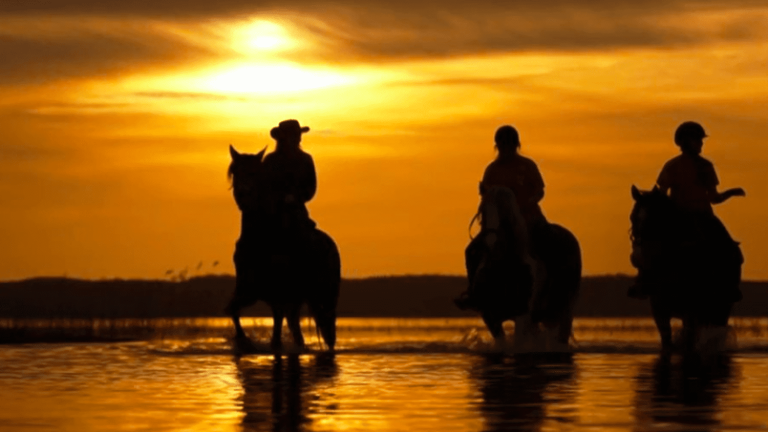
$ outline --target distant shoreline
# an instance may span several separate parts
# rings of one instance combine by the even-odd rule
[[[234,289],[234,275],[209,275],[194,277],[183,281],[122,279],[100,280],[86,280],[55,277],[40,277],[10,282],[0,282],[0,318],[11,319],[40,318],[159,318],[224,316],[222,312]],[[466,277],[453,275],[401,275],[346,279],[342,281],[338,310],[339,317],[476,317],[476,312],[458,310],[451,300],[466,288]],[[627,287],[632,283],[633,276],[618,274],[599,276],[584,276],[581,291],[575,312],[576,317],[650,317],[649,302],[631,299],[626,296]],[[743,281],[744,299],[735,305],[732,316],[755,317],[768,316],[768,281]],[[269,316],[269,310],[262,302],[245,310],[243,314],[253,316]]]

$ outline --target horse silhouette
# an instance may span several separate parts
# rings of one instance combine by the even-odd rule
[[[487,327],[497,343],[504,343],[505,337],[502,325],[505,320],[515,320],[515,343],[519,348],[526,337],[535,336],[542,325],[549,329],[557,329],[556,339],[559,344],[567,344],[572,331],[573,311],[579,290],[581,277],[581,254],[578,242],[571,232],[558,224],[549,224],[546,228],[546,236],[537,239],[538,245],[530,244],[527,228],[521,214],[513,191],[507,187],[493,186],[484,193],[479,212],[482,227],[481,234],[484,245],[476,256],[467,255],[467,267],[470,289],[477,298],[477,307]]]
[[[683,326],[683,348],[688,351],[696,350],[703,330],[710,328],[726,330],[734,300],[733,294],[741,280],[741,258],[721,245],[709,244],[700,240],[692,231],[694,229],[667,195],[657,188],[650,191],[641,191],[632,185],[631,193],[635,202],[630,216],[631,224],[631,238],[633,247],[631,262],[642,272],[643,284],[647,287],[653,316],[661,338],[662,350],[670,350],[673,346],[670,319],[681,318]]]
[[[234,261],[236,272],[236,285],[234,295],[226,309],[233,321],[238,341],[247,339],[240,322],[240,310],[261,300],[270,306],[273,315],[272,348],[278,350],[281,346],[282,321],[286,318],[294,343],[303,349],[304,341],[300,326],[300,314],[302,305],[306,303],[325,342],[332,351],[336,341],[336,312],[341,276],[340,256],[336,244],[330,236],[315,228],[285,226],[285,220],[277,209],[276,201],[268,186],[268,179],[262,165],[265,149],[257,154],[241,154],[230,145],[231,163],[228,170],[235,200],[241,212],[241,232],[235,248]]]

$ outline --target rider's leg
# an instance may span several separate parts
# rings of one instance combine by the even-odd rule
[[[482,242],[482,234],[474,238],[470,243],[465,250],[465,262],[468,280],[468,286],[467,290],[461,293],[454,301],[457,306],[461,309],[467,309],[475,306],[476,300],[473,290],[475,275],[479,266],[481,258],[483,245]]]

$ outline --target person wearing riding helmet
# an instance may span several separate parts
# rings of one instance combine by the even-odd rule
[[[519,151],[521,145],[518,132],[513,126],[505,125],[497,129],[494,139],[498,154],[495,160],[490,163],[485,171],[480,186],[482,192],[493,186],[503,186],[511,189],[514,193],[522,215],[530,231],[547,223],[539,204],[544,196],[544,181],[534,161],[521,155]]]
[[[486,167],[480,186],[481,196],[492,186],[501,186],[509,188],[513,191],[522,216],[525,221],[534,251],[540,244],[542,238],[545,234],[548,223],[539,205],[544,195],[544,181],[535,162],[519,153],[521,145],[518,131],[510,125],[504,125],[497,129],[494,138],[497,157]],[[480,238],[484,236],[478,235],[469,245],[465,251],[467,270],[470,279],[469,288],[454,301],[460,309],[466,309],[474,307],[476,302],[472,295],[472,274],[476,266],[477,257],[484,246]]]
[[[309,127],[302,127],[297,120],[290,119],[280,122],[278,126],[271,129],[270,136],[276,140],[276,149],[264,158],[263,167],[266,173],[268,184],[274,199],[275,209],[280,217],[283,228],[292,229],[299,233],[315,227],[315,223],[310,219],[306,204],[314,197],[317,187],[316,171],[313,158],[300,147],[303,134],[309,132]]]
[[[703,240],[703,242],[726,250],[729,257],[735,260],[743,260],[738,244],[732,238],[723,224],[714,213],[712,205],[722,203],[734,196],[745,196],[745,191],[741,188],[732,188],[722,192],[718,191],[719,180],[712,163],[701,155],[704,140],[707,136],[705,130],[699,123],[688,121],[683,123],[676,129],[674,137],[675,144],[680,148],[681,154],[668,161],[663,167],[656,182],[659,189],[668,196],[682,214],[697,240]],[[647,288],[642,282],[642,276],[639,272],[637,281],[628,292],[629,297],[642,298],[647,297]],[[737,301],[741,299],[741,291],[733,292],[733,298]]]

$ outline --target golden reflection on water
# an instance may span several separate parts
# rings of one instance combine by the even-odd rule
[[[0,431],[177,431],[314,431],[349,430],[412,431],[602,430],[615,431],[756,429],[768,424],[768,355],[763,351],[747,347],[703,365],[686,362],[678,356],[660,357],[655,349],[626,349],[635,341],[642,346],[653,334],[640,319],[580,323],[586,350],[577,347],[573,353],[527,354],[493,353],[478,341],[473,320],[341,320],[340,352],[334,355],[320,351],[279,356],[268,354],[236,355],[229,340],[215,335],[225,327],[217,320],[211,323],[212,333],[181,332],[179,323],[175,323],[176,337],[128,343],[87,343],[6,345],[0,352]],[[750,340],[758,340],[757,324],[752,323]],[[599,346],[595,340],[601,333],[608,340]],[[621,335],[621,343],[610,342],[611,335]],[[251,334],[259,337],[261,329],[251,328]],[[188,325],[202,325],[193,319]]]

